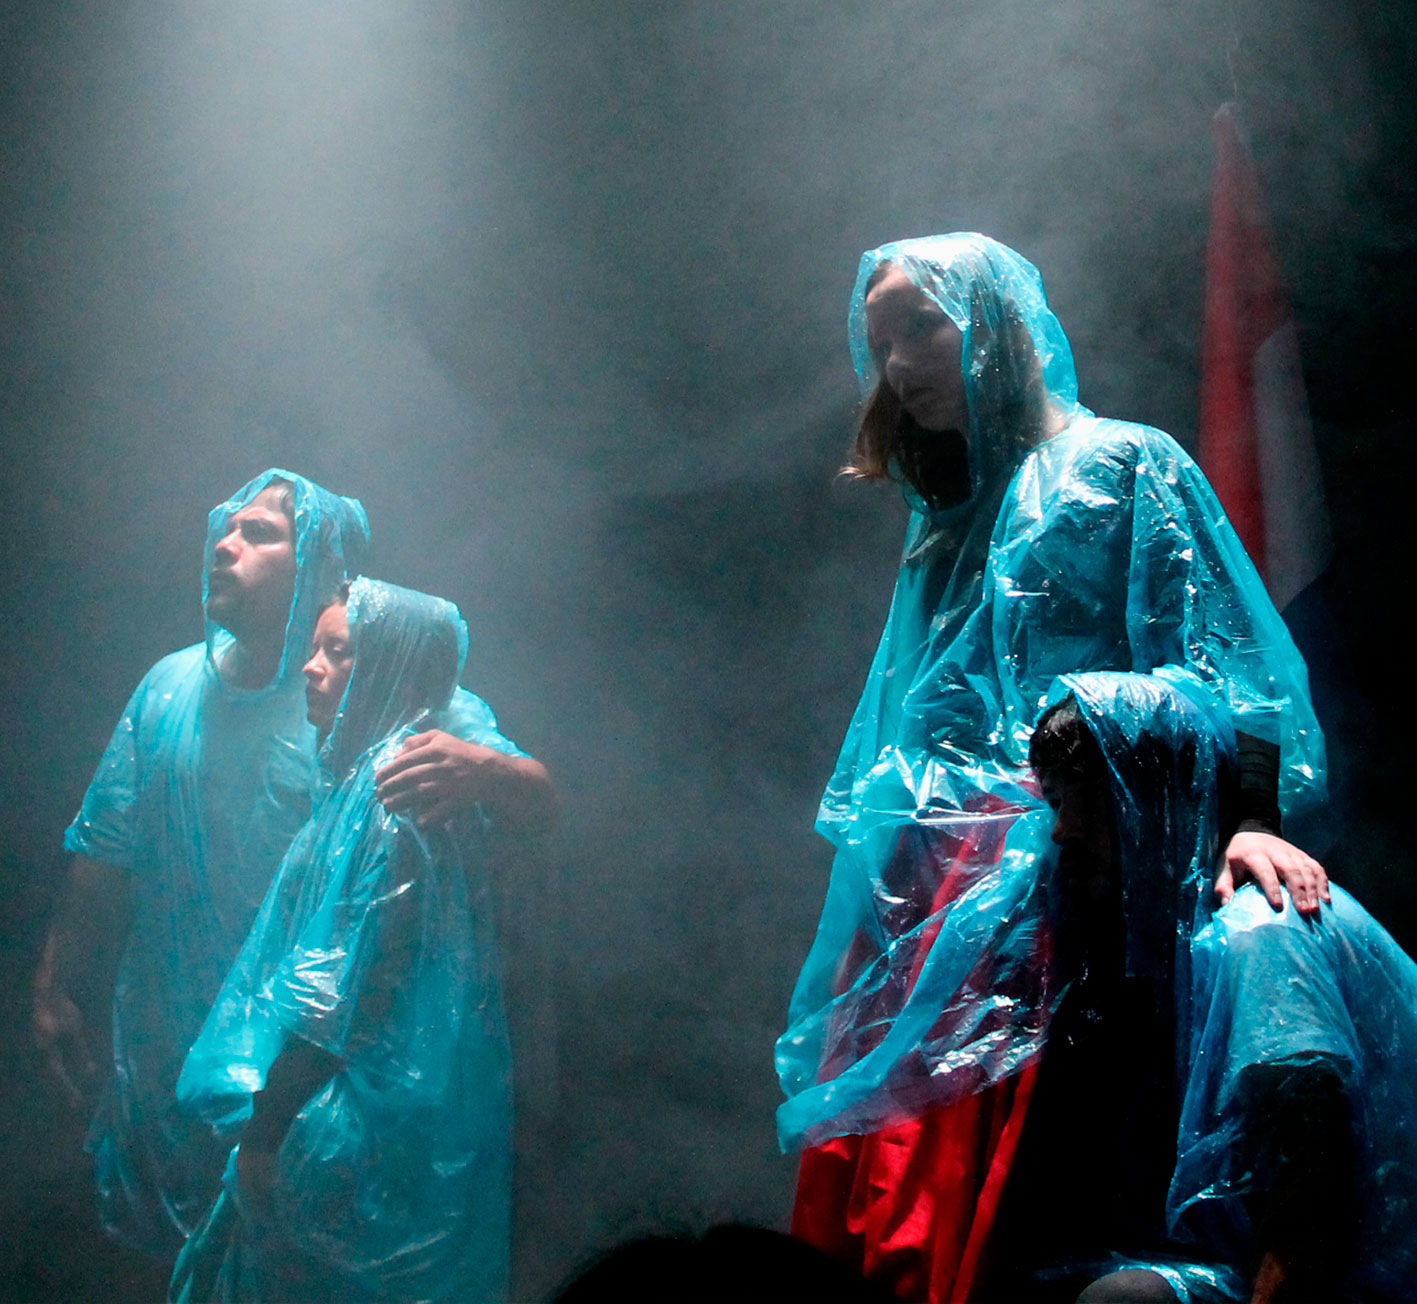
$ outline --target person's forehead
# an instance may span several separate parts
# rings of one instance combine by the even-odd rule
[[[348,633],[347,604],[343,602],[333,602],[322,610],[317,621],[317,631],[327,633]]]
[[[902,299],[912,299],[922,295],[921,290],[899,265],[892,263],[882,263],[877,267],[865,296],[867,305],[888,303]]]
[[[283,522],[289,521],[283,505],[282,491],[275,487],[269,487],[260,491],[247,505],[233,513],[230,519],[232,525],[248,519],[277,519]]]

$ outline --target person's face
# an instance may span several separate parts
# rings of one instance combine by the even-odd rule
[[[1042,795],[1056,815],[1051,838],[1059,848],[1058,879],[1066,909],[1101,908],[1115,896],[1120,872],[1120,866],[1111,793],[1105,774],[1087,777],[1042,772],[1039,776]]]
[[[898,266],[883,263],[883,270],[865,299],[869,343],[883,379],[918,426],[931,431],[955,430],[967,434],[968,417],[962,369],[962,333],[956,325]]]
[[[281,636],[288,618],[295,578],[295,557],[291,524],[282,508],[279,489],[267,488],[230,518],[225,535],[217,542],[208,581],[207,616],[241,639],[269,639]]]
[[[329,606],[321,613],[315,629],[312,655],[302,668],[306,680],[307,718],[314,724],[321,739],[330,732],[352,670],[354,661],[347,616],[347,604],[337,603]]]

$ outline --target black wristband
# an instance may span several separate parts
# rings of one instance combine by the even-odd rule
[[[1238,781],[1236,799],[1236,831],[1256,831],[1283,836],[1283,826],[1278,797],[1280,755],[1278,746],[1237,730]]]

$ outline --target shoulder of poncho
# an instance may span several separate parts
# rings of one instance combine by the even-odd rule
[[[1107,456],[1147,454],[1166,457],[1175,456],[1189,460],[1180,445],[1169,435],[1159,429],[1135,422],[1089,415],[1074,419],[1060,432],[1044,442],[1034,452],[1069,450],[1077,456]]]
[[[205,643],[197,643],[164,656],[151,666],[144,676],[140,686],[147,692],[168,690],[195,677],[199,678],[207,674],[207,647]]]
[[[1070,486],[1079,487],[1145,467],[1171,481],[1179,470],[1194,465],[1182,447],[1164,431],[1138,423],[1089,415],[1075,419],[1062,430],[1033,449],[1021,465],[1019,485],[1050,486],[1056,491],[1067,492]]]

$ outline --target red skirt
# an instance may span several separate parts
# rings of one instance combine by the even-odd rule
[[[819,1248],[904,1300],[924,1300],[936,1304],[967,1300],[975,1282],[1007,1174],[1015,1153],[1038,1068],[1034,1064],[1004,1082],[963,1100],[874,1133],[836,1138],[803,1153],[791,1228],[794,1235]]]

